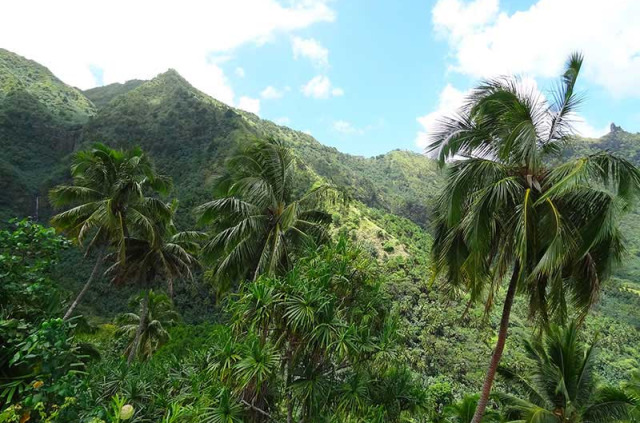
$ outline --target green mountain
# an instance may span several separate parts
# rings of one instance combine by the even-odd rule
[[[35,62],[0,48],[0,102],[4,102],[17,92],[24,92],[36,100],[48,110],[54,118],[70,123],[85,123],[95,112],[95,108],[92,102],[79,90],[65,84],[56,77],[45,67]]]
[[[348,209],[334,211],[335,229],[360,242],[385,264],[394,305],[399,312],[409,362],[428,379],[443,374],[463,385],[476,389],[492,346],[496,315],[483,320],[481,308],[474,310],[464,319],[465,297],[450,301],[436,285],[430,286],[428,254],[432,240],[428,230],[433,202],[443,182],[443,176],[434,161],[418,153],[398,150],[370,158],[349,155],[322,144],[309,135],[274,123],[226,105],[197,90],[176,72],[170,70],[149,81],[136,80],[92,89],[82,92],[63,83],[42,66],[5,50],[0,50],[0,191],[0,219],[35,214],[35,197],[39,197],[39,218],[44,222],[51,212],[45,202],[48,188],[68,177],[69,156],[74,151],[98,141],[114,146],[140,146],[150,154],[160,169],[172,177],[176,186],[174,194],[180,201],[180,227],[189,228],[193,223],[192,208],[210,198],[211,181],[221,172],[224,161],[238,144],[255,137],[275,137],[290,142],[300,158],[300,190],[319,177],[349,191],[354,201]],[[640,292],[640,216],[636,213],[623,223],[630,242],[630,255],[618,277],[605,291],[597,312],[598,318],[588,322],[591,332],[601,332],[605,351],[601,364],[610,379],[621,380],[627,370],[640,361],[640,353],[632,345],[639,340],[640,321],[633,311]],[[640,166],[640,136],[613,126],[611,133],[599,139],[577,139],[568,153],[575,154],[610,149],[631,158]],[[88,297],[86,303],[96,315],[106,316],[120,310],[130,292],[116,293],[103,281]],[[206,287],[198,286],[176,298],[182,314],[192,321],[202,319],[203,299],[193,302],[194,297],[207,295]],[[59,274],[60,283],[77,291],[88,271],[85,264]],[[527,336],[525,305],[513,324]],[[510,351],[510,358],[519,359],[521,351]]]
[[[174,177],[183,206],[190,207],[203,199],[207,192],[208,184],[217,173],[223,160],[238,143],[250,138],[264,136],[284,139],[290,142],[312,172],[342,187],[349,187],[354,197],[365,204],[409,218],[423,225],[428,222],[429,206],[440,180],[435,163],[422,155],[405,151],[396,151],[372,158],[366,158],[344,154],[335,149],[322,145],[309,135],[261,119],[254,115],[228,106],[195,89],[175,71],[171,70],[147,82],[135,81],[131,83],[95,88],[85,93],[102,106],[86,126],[83,136],[83,143],[98,141],[121,146],[134,144],[139,145],[152,154],[162,169]]]
[[[131,80],[124,83],[115,83],[86,90],[83,93],[94,105],[98,109],[103,107],[116,97],[129,91],[137,87],[145,82],[144,80]]]
[[[36,214],[36,198],[46,198],[47,188],[64,175],[60,162],[74,149],[84,125],[95,112],[94,106],[80,91],[65,84],[43,66],[0,48],[0,149],[2,153],[0,159],[0,218],[5,219],[14,215]],[[47,213],[46,202],[42,201],[42,213]]]

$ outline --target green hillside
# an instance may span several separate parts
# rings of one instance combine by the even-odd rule
[[[45,67],[35,62],[1,48],[0,49],[0,102],[10,101],[6,99],[16,92],[23,91],[33,97],[41,104],[56,118],[68,123],[85,123],[91,115],[95,114],[95,108],[91,101],[83,95],[81,91],[65,84],[56,77]]]
[[[0,48],[0,148],[3,153],[0,157],[0,218],[5,220],[13,215],[34,215],[36,211],[36,198],[40,197],[41,212],[45,216],[50,212],[46,205],[46,192],[54,181],[58,181],[65,175],[63,160],[74,149],[82,131],[82,126],[96,112],[93,104],[78,90],[63,83],[47,69],[39,64]]]
[[[83,91],[84,94],[94,105],[98,109],[102,108],[114,98],[135,88],[146,81],[140,80],[131,80],[124,83],[115,83],[104,86],[94,88]]]
[[[444,290],[442,280],[431,280],[432,212],[436,196],[443,186],[445,174],[431,158],[415,152],[398,150],[370,158],[346,154],[322,144],[310,135],[279,125],[226,105],[198,90],[172,69],[148,81],[137,80],[95,88],[82,92],[63,83],[42,66],[0,48],[0,148],[7,154],[0,155],[0,218],[5,226],[6,219],[38,214],[38,220],[45,225],[53,212],[46,199],[50,188],[69,179],[70,154],[98,142],[125,149],[140,145],[161,172],[171,177],[175,186],[171,196],[180,202],[176,222],[179,229],[198,229],[193,208],[211,199],[214,180],[223,173],[226,160],[242,145],[258,138],[273,138],[287,142],[297,156],[295,190],[304,192],[315,182],[327,182],[349,193],[350,203],[326,206],[332,217],[331,238],[348,240],[366,253],[367,261],[354,260],[336,270],[344,280],[364,273],[381,282],[381,292],[390,311],[397,317],[397,338],[392,360],[402,360],[427,389],[429,420],[402,420],[440,422],[445,402],[479,390],[500,320],[500,303],[487,315],[481,306],[469,307],[469,294]],[[640,367],[640,317],[637,312],[640,296],[640,215],[637,208],[621,223],[630,247],[624,263],[603,291],[584,327],[584,337],[590,339],[599,334],[601,352],[595,366],[601,379],[615,384],[628,379],[629,372]],[[213,342],[210,332],[220,337],[220,322],[227,324],[228,304],[220,301],[207,278],[207,269],[198,268],[193,278],[177,282],[173,302],[183,321],[171,333],[175,340],[158,352],[163,368],[153,375],[170,373],[181,390],[203,373],[201,360],[209,359],[208,351],[196,356],[174,376],[175,357]],[[100,351],[111,358],[122,345],[114,345],[114,316],[131,310],[128,300],[138,291],[138,287],[125,286],[115,290],[109,277],[100,277],[77,309],[87,318],[79,321],[81,337],[99,346]],[[575,139],[566,153],[570,156],[611,149],[640,165],[640,137],[613,125],[610,133],[599,139]],[[93,255],[84,260],[76,249],[65,248],[59,261],[47,275],[64,295],[79,292],[92,268]],[[532,329],[524,299],[517,298],[504,362],[522,368],[526,362],[523,340],[529,338]],[[139,385],[128,387],[133,394],[142,388],[147,399],[154,385],[143,378],[151,377],[142,366]],[[92,377],[105,379],[103,387],[117,384],[97,372]],[[112,361],[105,361],[99,371],[108,372]],[[38,236],[46,240],[54,235],[44,230]],[[309,266],[300,271],[311,273],[317,269]],[[175,389],[165,384],[168,393]]]

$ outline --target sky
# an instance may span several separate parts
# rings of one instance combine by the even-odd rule
[[[257,114],[261,117],[312,134],[317,140],[347,153],[371,156],[397,149],[423,151],[430,132],[441,116],[452,113],[464,102],[465,94],[484,78],[514,74],[543,95],[550,93],[571,51],[583,52],[585,60],[578,87],[586,99],[574,120],[578,134],[593,137],[604,135],[612,122],[631,132],[640,132],[640,10],[639,0],[211,0],[151,1],[109,0],[33,0],[3,2],[3,23],[0,27],[0,46],[45,65],[66,83],[83,89],[131,79],[150,79],[172,67],[199,89],[228,104]]]

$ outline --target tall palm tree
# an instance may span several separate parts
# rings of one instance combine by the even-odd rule
[[[157,219],[151,222],[150,234],[144,238],[127,237],[125,241],[126,253],[124,257],[117,260],[107,271],[113,278],[114,284],[133,283],[141,287],[147,293],[143,295],[141,306],[141,317],[136,334],[133,340],[133,346],[129,350],[128,362],[132,363],[138,351],[138,344],[143,341],[144,330],[147,325],[146,318],[149,305],[151,289],[159,276],[167,280],[169,292],[173,292],[173,281],[177,278],[192,278],[191,269],[198,263],[194,256],[198,247],[197,241],[202,234],[195,232],[177,232],[172,217],[176,210],[175,201],[172,206],[166,205],[169,210],[169,220]]]
[[[295,165],[294,154],[283,142],[270,139],[254,141],[249,147],[238,152],[227,162],[227,174],[216,183],[217,198],[196,208],[201,223],[211,225],[213,229],[210,239],[204,245],[201,252],[205,261],[213,265],[213,275],[217,281],[227,283],[249,277],[255,280],[261,273],[272,274],[290,267],[290,254],[302,244],[310,242],[325,234],[325,224],[330,222],[330,215],[318,209],[319,197],[333,190],[327,185],[317,185],[297,199],[293,191]]]
[[[82,245],[86,239],[90,239],[86,249],[87,254],[94,248],[98,248],[98,257],[91,274],[84,286],[65,314],[65,320],[70,317],[96,277],[105,255],[106,249],[109,245],[115,246],[121,258],[125,256],[125,240],[131,230],[152,236],[152,219],[158,215],[166,217],[168,210],[163,203],[156,199],[146,196],[145,191],[165,193],[170,189],[170,180],[156,173],[150,160],[139,148],[123,151],[112,149],[102,144],[95,144],[91,150],[76,152],[71,169],[74,185],[60,185],[51,190],[50,197],[52,204],[57,207],[72,206],[69,209],[54,216],[51,221],[52,225],[74,239]]]
[[[533,360],[534,367],[529,377],[523,377],[513,370],[500,368],[499,372],[511,386],[519,388],[523,397],[501,393],[496,395],[507,408],[508,421],[530,423],[544,422],[553,423],[608,423],[618,421],[628,416],[633,399],[620,389],[608,386],[597,387],[593,370],[595,356],[594,345],[584,345],[578,341],[577,326],[573,323],[564,328],[552,326],[544,338],[537,337],[525,345],[528,356]]]
[[[606,152],[573,159],[561,163],[563,148],[572,136],[571,122],[580,99],[574,89],[583,60],[581,55],[573,53],[551,102],[523,86],[517,78],[501,78],[484,82],[470,94],[467,103],[456,116],[445,118],[434,133],[430,150],[438,152],[440,163],[451,160],[447,182],[437,204],[435,237],[433,251],[435,274],[445,273],[450,287],[469,290],[473,301],[484,298],[487,309],[491,307],[502,281],[510,275],[495,347],[473,421],[479,423],[488,401],[495,374],[504,348],[514,296],[519,291],[528,297],[530,315],[545,323],[553,315],[563,318],[568,304],[577,307],[584,315],[596,299],[601,286],[608,278],[613,264],[620,259],[623,251],[623,238],[618,225],[622,214],[627,212],[640,190],[640,172],[627,160]]]
[[[132,353],[145,359],[149,359],[156,350],[169,340],[169,334],[166,329],[176,323],[179,319],[178,313],[173,309],[173,305],[167,295],[150,290],[133,298],[132,304],[140,308],[139,314],[131,313],[126,313],[118,317],[117,322],[119,326],[117,333],[126,337],[130,340],[124,353],[128,356]],[[141,324],[144,324],[140,340],[136,342],[136,338],[138,330]],[[146,306],[142,303],[147,302]]]

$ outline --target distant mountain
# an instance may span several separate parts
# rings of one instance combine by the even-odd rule
[[[8,51],[0,48],[0,101],[4,102],[10,100],[12,95],[18,92],[22,92],[36,100],[55,118],[68,123],[85,123],[95,112],[95,108],[91,101],[84,96],[81,91],[65,84],[56,77],[45,67],[35,62]]]
[[[176,187],[173,195],[180,200],[179,223],[180,229],[190,229],[193,223],[193,207],[211,198],[211,185],[215,176],[221,173],[224,162],[239,144],[256,137],[272,137],[288,141],[300,158],[298,183],[301,189],[318,179],[329,181],[350,192],[355,200],[348,208],[334,211],[335,229],[356,240],[400,275],[389,279],[389,287],[402,317],[402,326],[419,369],[439,373],[440,369],[432,366],[452,351],[457,342],[447,330],[457,324],[463,305],[445,300],[426,283],[432,239],[428,230],[435,197],[443,185],[444,176],[434,161],[416,152],[395,150],[383,155],[368,158],[341,153],[337,149],[323,145],[309,135],[262,119],[255,115],[229,106],[210,97],[192,86],[173,69],[147,81],[137,80],[95,88],[82,92],[63,83],[44,67],[5,50],[0,51],[0,223],[10,217],[38,214],[44,223],[51,213],[46,200],[48,188],[69,178],[69,158],[73,152],[99,141],[113,146],[126,147],[138,145],[148,152],[161,170],[172,177]],[[609,332],[629,333],[638,329],[638,319],[629,314],[640,288],[640,216],[636,211],[623,222],[623,230],[630,243],[630,254],[614,283],[604,291],[599,311],[610,320],[598,320],[612,328]],[[611,132],[600,139],[576,139],[568,150],[567,155],[586,154],[608,148],[640,164],[640,134],[631,134],[613,125]],[[477,350],[471,349],[455,359],[473,375],[483,366],[476,362]],[[629,357],[637,357],[637,352],[617,351],[610,346],[620,344],[618,335],[607,344],[621,365],[615,374],[622,375]],[[476,328],[465,328],[466,346],[477,345],[479,339],[490,339],[491,333],[479,334]],[[61,276],[62,283],[77,288],[86,275],[82,273]],[[451,369],[462,374],[467,370]]]
[[[310,172],[309,179],[321,177],[343,187],[350,187],[355,198],[366,204],[407,217],[423,225],[428,222],[429,209],[435,190],[428,187],[439,184],[440,177],[434,162],[420,154],[400,150],[372,158],[366,158],[344,154],[333,148],[322,145],[309,135],[262,119],[253,114],[229,107],[194,88],[175,71],[171,70],[149,81],[99,87],[86,92],[93,99],[111,99],[102,102],[98,112],[85,127],[82,140],[86,144],[97,141],[119,146],[139,145],[150,152],[160,167],[175,179],[182,208],[188,209],[206,199],[211,178],[219,174],[224,160],[239,143],[255,137],[273,137],[287,140],[304,160],[300,163]]]
[[[192,207],[208,198],[211,182],[221,171],[225,158],[242,142],[255,137],[273,137],[283,139],[290,143],[301,158],[301,186],[317,178],[322,178],[351,191],[353,197],[367,206],[407,218],[426,228],[429,224],[434,198],[442,184],[442,176],[434,161],[421,154],[399,150],[371,158],[349,155],[321,144],[308,134],[275,124],[250,113],[236,109],[216,100],[193,87],[173,69],[147,81],[137,80],[90,89],[83,93],[62,83],[43,66],[4,50],[0,50],[0,75],[10,75],[0,86],[0,132],[0,139],[14,154],[11,160],[0,161],[0,175],[15,182],[10,190],[11,200],[0,192],[0,209],[30,213],[37,193],[43,194],[47,187],[67,173],[65,158],[75,149],[98,141],[121,147],[139,145],[149,152],[161,169],[173,177],[183,214],[188,214]],[[600,140],[577,140],[571,153],[580,153],[605,148],[613,149],[638,160],[640,137],[616,128]],[[10,205],[18,192],[29,201],[17,208]]]
[[[95,113],[94,105],[78,90],[65,84],[57,78],[47,69],[37,63],[0,48],[0,193],[0,219],[15,215],[34,214],[36,209],[36,197],[46,197],[47,186],[62,177],[61,162],[74,148],[83,126]],[[47,213],[45,200],[41,211]]]
[[[93,103],[95,107],[99,109],[103,107],[107,104],[114,98],[131,90],[138,87],[146,81],[138,79],[128,81],[122,84],[120,83],[115,83],[86,90],[82,93]]]

